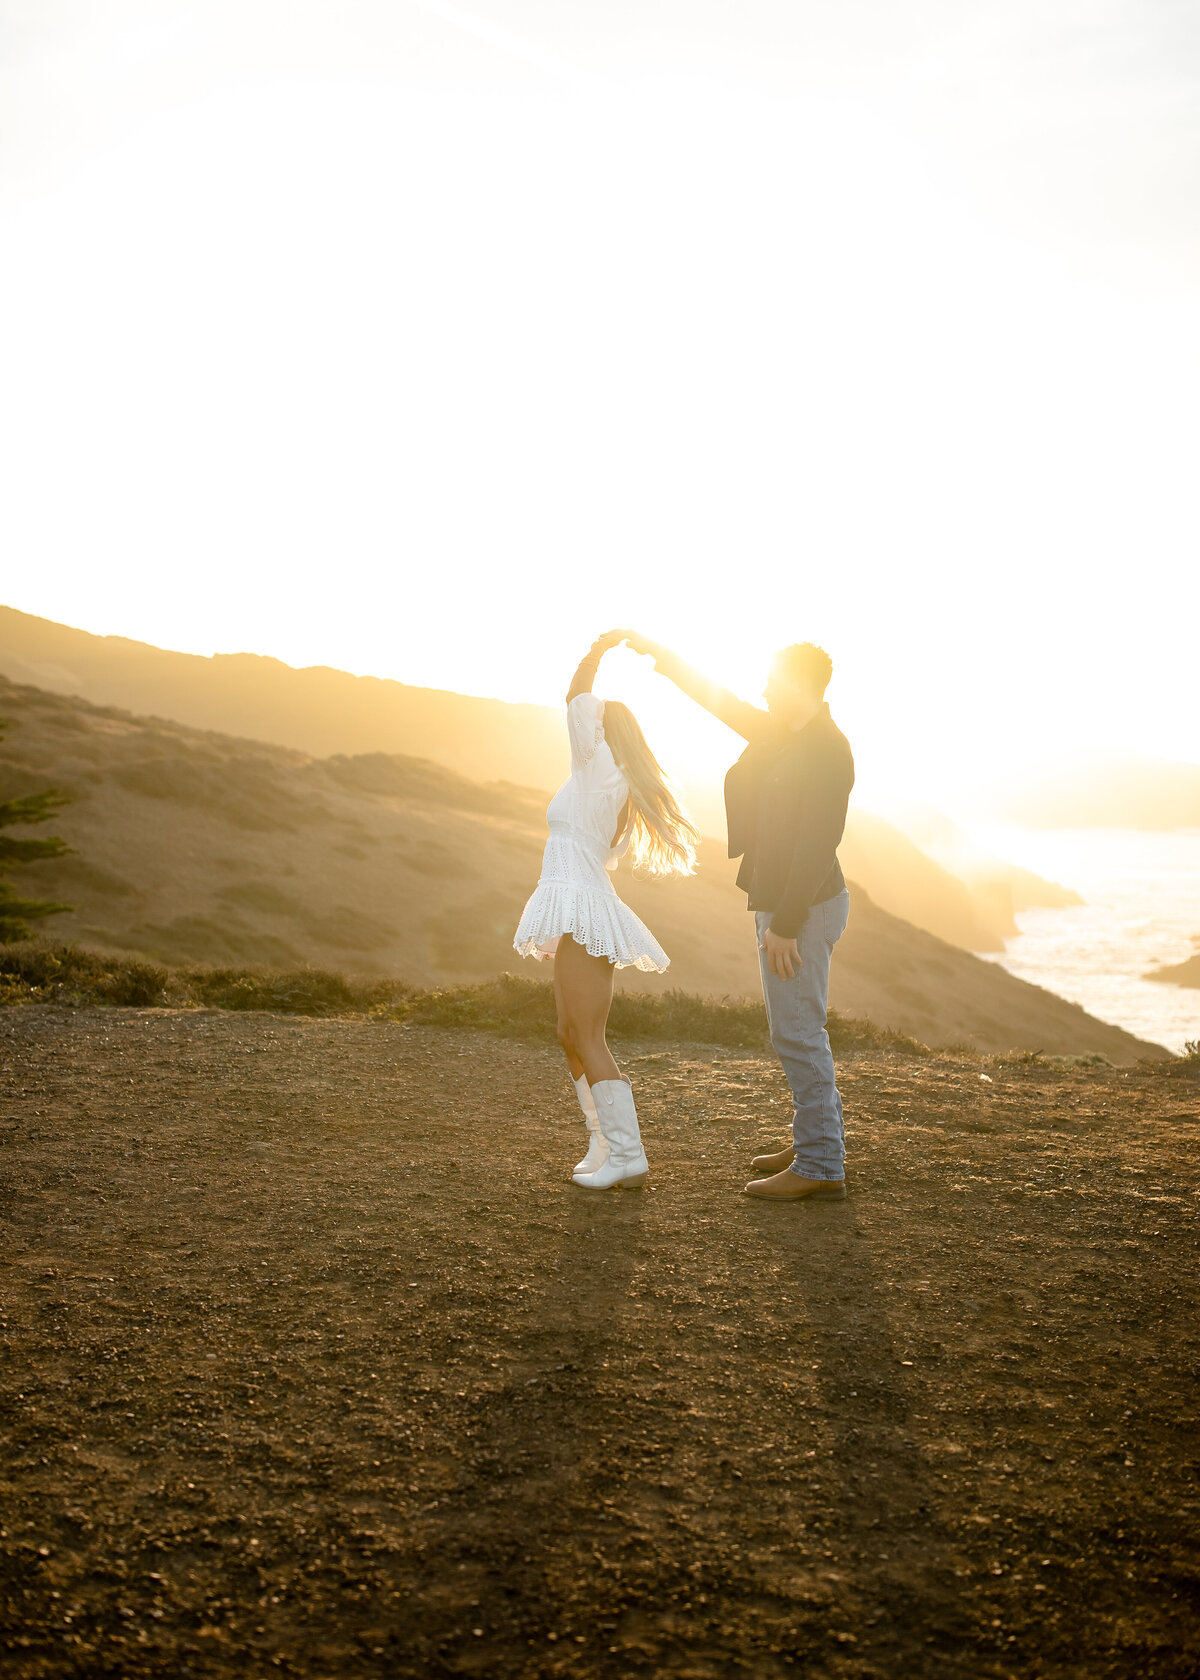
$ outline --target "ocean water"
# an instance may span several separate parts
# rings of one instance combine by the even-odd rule
[[[1057,992],[1105,1020],[1177,1052],[1190,1040],[1200,1039],[1200,990],[1145,981],[1144,972],[1160,964],[1178,962],[1191,955],[1200,936],[1200,829],[1163,833],[1128,830],[1029,830],[1007,826],[971,825],[970,834],[989,851],[1076,890],[1087,903],[1064,909],[1031,909],[1017,913],[1019,933],[995,959],[1015,975]]]

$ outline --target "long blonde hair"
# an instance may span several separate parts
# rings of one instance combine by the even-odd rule
[[[700,833],[682,807],[675,790],[650,749],[633,714],[622,702],[606,701],[603,722],[606,741],[627,782],[632,806],[630,853],[636,870],[653,875],[690,874],[695,870]]]

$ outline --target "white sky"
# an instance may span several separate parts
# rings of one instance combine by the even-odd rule
[[[865,790],[943,799],[1032,755],[1135,749],[1200,760],[1196,681],[1200,331],[1200,11],[1188,0],[423,0],[0,0],[0,598],[31,613],[197,652],[249,650],[509,698],[557,701],[582,644],[611,623],[635,623],[755,694],[771,647],[811,637],[835,656],[833,705],[857,748]],[[685,773],[728,752],[627,660],[608,679],[639,708],[662,758]]]

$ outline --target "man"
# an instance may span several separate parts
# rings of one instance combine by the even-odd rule
[[[833,670],[828,654],[808,642],[776,653],[764,693],[766,713],[687,667],[678,656],[635,632],[624,632],[632,650],[651,657],[660,673],[750,743],[724,782],[730,856],[743,858],[737,879],[755,916],[764,997],[772,1043],[781,1060],[793,1097],[793,1143],[776,1154],[757,1157],[752,1164],[767,1175],[746,1185],[747,1194],[776,1199],[844,1200],[844,1121],[826,1025],[830,962],[834,945],[846,927],[849,897],[836,853],[842,836],[854,771],[850,745],[832,721],[824,695]]]

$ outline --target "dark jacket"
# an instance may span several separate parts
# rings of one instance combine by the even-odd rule
[[[726,777],[725,791],[730,857],[743,857],[736,883],[747,892],[750,910],[772,912],[771,930],[783,938],[796,937],[811,907],[842,892],[845,882],[836,854],[844,829],[848,799],[854,780],[853,758],[847,740],[833,722],[826,703],[819,712],[805,727],[795,732],[772,723],[768,715],[746,705],[735,726],[751,743]]]
[[[769,714],[718,685],[684,663],[676,653],[642,640],[661,673],[750,744],[726,777],[725,789],[730,857],[743,857],[736,882],[748,893],[750,910],[772,912],[771,930],[785,939],[796,937],[812,906],[836,895],[846,885],[835,853],[843,832],[854,770],[849,744],[833,722],[826,703],[804,728],[794,731],[772,720]]]

